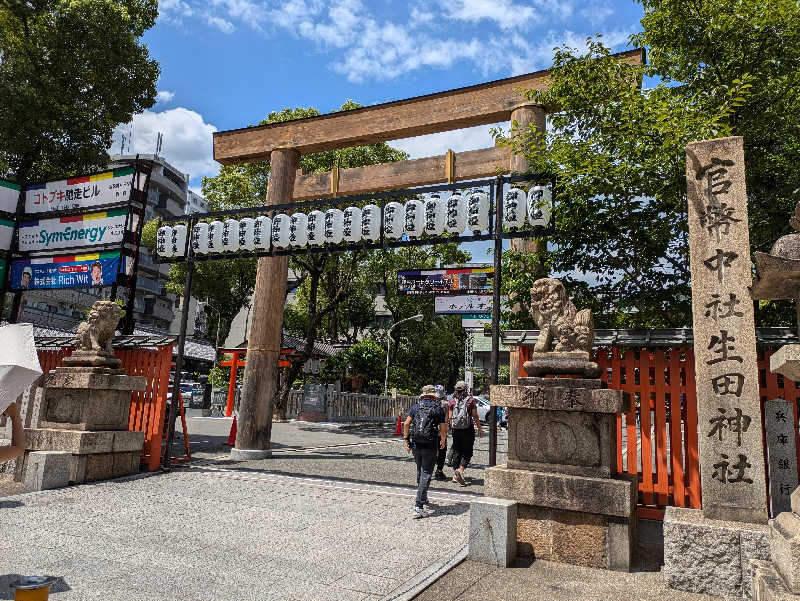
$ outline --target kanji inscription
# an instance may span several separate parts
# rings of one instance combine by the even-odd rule
[[[798,485],[798,478],[794,410],[791,402],[781,399],[772,399],[766,401],[764,405],[764,420],[766,432],[767,450],[769,473],[770,507],[770,517],[775,517],[779,513],[786,511],[791,511],[790,495]]]

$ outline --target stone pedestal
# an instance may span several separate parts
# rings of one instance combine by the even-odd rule
[[[796,488],[791,496],[791,511],[783,512],[769,522],[769,537],[770,561],[751,562],[751,571],[753,575],[753,598],[757,601],[768,601],[787,600],[800,601],[800,516],[800,488]]]
[[[616,414],[630,409],[631,398],[625,392],[605,389],[599,379],[557,379],[529,377],[519,379],[517,386],[494,385],[491,389],[492,404],[509,407],[508,465],[486,469],[485,495],[517,501],[517,555],[536,558],[627,572],[631,567],[636,514],[636,485],[631,479],[616,474]]]
[[[75,484],[124,476],[137,472],[144,438],[144,432],[127,431],[132,390],[145,390],[146,378],[139,376],[127,376],[123,370],[100,367],[62,367],[47,373],[41,411],[40,428],[26,429],[25,473],[44,470],[37,478],[43,482],[60,481],[65,477],[68,483]],[[41,463],[36,458],[40,453],[53,451],[69,454],[68,460]],[[62,474],[49,473],[54,469]]]

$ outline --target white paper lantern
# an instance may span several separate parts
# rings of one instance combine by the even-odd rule
[[[448,233],[461,234],[466,229],[467,221],[467,202],[460,194],[456,192],[449,197],[445,202],[445,216],[444,231]]]
[[[325,241],[325,213],[318,210],[312,210],[307,217],[307,238],[309,246],[317,246],[322,245]]]
[[[235,252],[239,250],[239,221],[235,219],[228,219],[223,222],[222,237],[222,247],[224,252]]]
[[[388,239],[400,239],[404,230],[404,221],[405,213],[403,205],[398,202],[391,201],[384,206],[383,223],[384,233],[384,237]]]
[[[298,247],[306,246],[308,242],[307,227],[307,214],[298,212],[291,215],[290,232],[290,242],[291,246]]]
[[[255,218],[253,229],[253,245],[255,250],[269,250],[271,241],[272,221],[268,216],[261,215]]]
[[[171,245],[172,256],[183,257],[186,253],[187,229],[186,225],[180,224],[172,228]]]
[[[425,225],[425,205],[423,201],[414,199],[406,202],[404,208],[405,212],[404,219],[404,231],[409,237],[416,238],[421,236]]]
[[[157,232],[157,241],[156,250],[158,255],[165,258],[173,256],[171,242],[173,228],[170,226],[160,226]]]
[[[254,232],[255,220],[252,218],[246,217],[239,220],[239,244],[240,250],[247,251],[251,251],[255,250],[254,241]]]
[[[444,230],[446,211],[445,202],[441,200],[439,194],[434,193],[425,201],[424,208],[424,232],[429,235],[436,236],[441,235]]]
[[[279,249],[284,249],[288,247],[290,242],[290,231],[291,219],[288,214],[281,213],[276,215],[272,219],[271,238],[272,246]]]
[[[210,253],[216,253],[224,251],[222,241],[224,224],[220,221],[216,220],[209,223],[208,234],[208,248]]]
[[[324,233],[325,237],[325,242],[328,244],[341,244],[343,238],[344,218],[343,212],[339,209],[334,208],[326,210],[325,214],[325,229]]]
[[[370,242],[374,242],[380,240],[381,214],[381,208],[373,204],[367,204],[361,211],[361,235],[364,240]]]
[[[361,209],[357,207],[348,207],[343,212],[343,240],[349,243],[354,243],[360,241],[362,233],[361,231],[362,215]]]
[[[527,209],[527,195],[521,188],[513,187],[506,192],[503,202],[503,223],[504,227],[513,228],[520,228],[524,226]]]
[[[475,190],[467,196],[467,228],[472,232],[476,234],[488,229],[489,217],[489,199],[486,193],[480,190]]]
[[[541,226],[546,228],[550,223],[552,212],[552,193],[549,188],[542,186],[535,186],[529,190],[527,202],[527,212],[529,224],[533,227]]]
[[[201,222],[194,225],[192,236],[192,246],[195,253],[203,255],[208,253],[208,228],[209,224],[206,222]]]

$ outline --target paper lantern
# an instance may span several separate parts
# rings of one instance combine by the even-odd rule
[[[373,204],[367,204],[361,211],[361,235],[364,240],[370,242],[374,242],[380,240],[381,214],[381,208]]]
[[[299,212],[292,214],[290,225],[290,242],[291,246],[298,247],[306,246],[308,242],[307,227],[307,215]]]
[[[527,202],[527,209],[528,221],[532,227],[546,227],[550,224],[552,213],[552,193],[549,188],[542,186],[535,186],[529,190]]]
[[[398,202],[391,201],[384,206],[383,223],[384,233],[384,237],[388,239],[400,239],[404,230],[404,223],[405,211],[403,205]]]
[[[172,228],[171,245],[172,256],[183,257],[186,253],[187,229],[186,225],[180,224]]]
[[[450,233],[459,234],[463,233],[466,228],[467,222],[467,204],[465,199],[457,192],[449,197],[445,202],[445,216],[444,231]]]
[[[309,246],[317,246],[322,245],[325,241],[325,213],[318,210],[313,210],[307,214],[307,238]]]
[[[425,201],[424,208],[424,232],[429,235],[436,236],[441,235],[444,230],[446,211],[446,206],[438,194],[434,193]]]
[[[255,218],[253,229],[253,245],[255,250],[269,250],[271,241],[272,221],[268,216],[261,215]]]
[[[223,237],[223,230],[224,224],[220,221],[216,220],[209,223],[208,234],[208,248],[210,253],[217,253],[223,251],[222,239]]]
[[[272,246],[279,249],[283,249],[288,247],[290,242],[290,231],[291,219],[287,214],[281,213],[274,216],[272,220],[271,237]]]
[[[348,207],[343,212],[343,240],[349,243],[354,243],[360,241],[361,235],[362,212],[360,208],[356,207]]]
[[[251,251],[255,250],[254,239],[254,234],[255,220],[252,218],[246,217],[239,220],[239,244],[240,250],[247,251]]]
[[[475,190],[467,196],[467,227],[472,233],[477,234],[488,229],[489,217],[489,199],[487,194],[480,190]]]
[[[421,236],[425,225],[425,205],[423,201],[414,199],[406,202],[404,208],[404,231],[409,237],[416,238]]]
[[[325,240],[327,244],[341,244],[343,237],[344,219],[344,215],[342,210],[335,208],[331,208],[326,211],[325,216]]]
[[[222,249],[226,252],[235,252],[239,250],[239,221],[235,219],[228,219],[223,222],[222,237]]]
[[[173,228],[169,226],[162,226],[158,228],[156,250],[158,255],[165,258],[173,256],[171,242]]]
[[[196,254],[208,254],[208,228],[209,224],[206,222],[201,222],[194,225],[192,236],[192,245],[193,249]]]
[[[524,227],[527,210],[527,195],[521,188],[513,187],[506,192],[503,202],[503,223],[504,227],[513,228],[519,228]]]

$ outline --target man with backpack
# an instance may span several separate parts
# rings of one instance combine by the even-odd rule
[[[422,389],[419,401],[412,406],[404,424],[404,436],[408,453],[413,450],[417,472],[417,483],[418,487],[413,515],[414,519],[426,517],[424,506],[429,503],[427,495],[439,448],[446,444],[447,430],[447,424],[434,385],[426,385]]]
[[[477,427],[479,437],[483,437],[483,431],[477,411],[477,404],[474,398],[468,394],[468,389],[465,381],[458,381],[455,386],[455,391],[449,403],[449,422],[452,433],[452,466],[454,470],[453,481],[463,486],[467,485],[464,475],[465,470],[472,458],[475,438],[475,430],[473,426]]]

